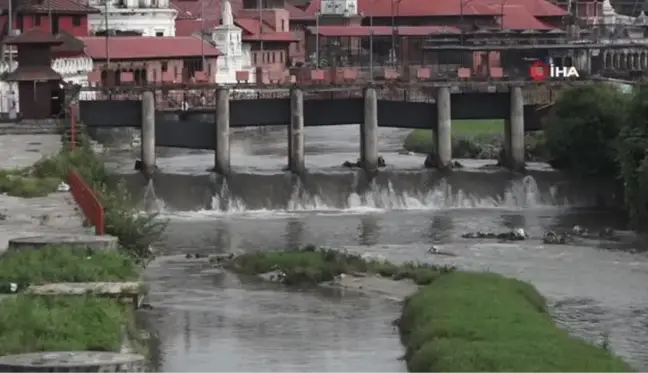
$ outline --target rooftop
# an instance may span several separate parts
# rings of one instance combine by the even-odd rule
[[[308,27],[309,31],[314,34],[319,31],[319,36],[330,37],[341,37],[346,36],[350,37],[367,36],[371,35],[378,36],[389,36],[395,33],[401,36],[422,36],[431,35],[454,34],[460,34],[459,28],[444,26],[398,26],[396,27],[384,26],[321,26],[319,28],[313,27]]]
[[[55,36],[49,33],[44,32],[38,29],[31,29],[21,34],[9,37],[2,42],[5,44],[13,45],[22,44],[41,44],[58,45],[63,43],[59,40]]]
[[[48,14],[50,10],[54,13],[65,14],[81,14],[100,13],[100,10],[86,5],[81,1],[77,0],[18,0],[0,0],[0,9],[5,10],[9,9],[9,1],[13,1],[12,6],[20,12],[34,14]]]
[[[220,51],[210,44],[195,37],[186,36],[184,37],[111,37],[107,38],[101,37],[84,37],[78,38],[85,44],[85,53],[94,60],[105,60],[108,56],[112,59],[119,60],[150,59],[167,59],[193,57],[198,57],[204,55],[207,57],[213,57],[221,55]]]

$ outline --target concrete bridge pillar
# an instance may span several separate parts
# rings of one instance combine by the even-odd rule
[[[154,92],[150,91],[145,91],[142,96],[142,112],[141,135],[141,171],[147,179],[151,178],[155,172],[156,168],[156,157],[155,112],[155,99]]]
[[[361,163],[363,168],[368,172],[376,171],[378,167],[378,104],[376,88],[370,87],[365,90],[364,99],[364,121],[361,125]]]
[[[510,117],[505,122],[505,150],[506,166],[512,170],[517,171],[523,169],[525,165],[525,149],[524,126],[524,98],[521,86],[512,86],[510,89]]]
[[[288,158],[289,170],[294,173],[301,173],[305,170],[304,153],[304,103],[303,90],[296,88],[291,91],[291,121],[288,132]]]
[[[452,141],[451,118],[451,95],[449,87],[439,87],[437,94],[436,102],[437,108],[437,128],[435,132],[436,158],[436,164],[437,168],[442,169],[450,168],[452,165]]]
[[[219,88],[217,91],[216,123],[215,156],[215,164],[214,171],[219,174],[225,176],[230,173],[230,146],[229,142],[230,138],[230,116],[229,109],[230,91],[226,88]]]

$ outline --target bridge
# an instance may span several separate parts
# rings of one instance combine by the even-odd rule
[[[558,92],[568,86],[592,82],[580,81],[537,83],[525,81],[495,82],[451,82],[385,83],[365,85],[283,85],[271,86],[245,85],[184,85],[133,87],[122,87],[108,91],[95,90],[96,99],[79,101],[80,120],[88,127],[133,127],[142,129],[142,163],[145,174],[150,175],[155,169],[155,146],[215,150],[215,172],[226,176],[230,171],[229,133],[231,127],[285,125],[288,129],[288,169],[294,173],[304,172],[304,127],[345,125],[359,123],[361,138],[360,163],[366,171],[375,171],[378,166],[378,127],[390,127],[434,130],[436,134],[436,163],[439,168],[450,168],[452,163],[451,143],[453,119],[505,119],[505,144],[506,164],[512,169],[524,168],[524,132],[540,130],[542,117],[546,115]],[[170,108],[171,101],[179,104],[179,108]]]

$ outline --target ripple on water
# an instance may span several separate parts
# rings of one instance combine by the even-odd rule
[[[161,260],[147,269],[147,282],[151,284],[151,301],[156,307],[155,324],[159,331],[163,350],[162,365],[165,371],[315,371],[405,371],[404,364],[397,359],[404,354],[397,337],[397,332],[391,325],[400,307],[397,303],[364,296],[340,297],[314,292],[282,291],[272,286],[242,283],[233,275],[199,275],[203,264],[195,262],[181,262],[177,256],[171,260]]]

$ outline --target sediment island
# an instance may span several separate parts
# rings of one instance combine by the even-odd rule
[[[545,300],[531,284],[496,274],[458,271],[451,267],[409,262],[398,264],[331,249],[320,249],[309,246],[299,250],[269,251],[214,257],[210,259],[215,265],[244,276],[256,276],[265,281],[300,287],[324,286],[385,295],[391,298],[404,299],[402,313],[396,321],[406,352],[404,357],[409,371],[418,372],[451,371],[523,371],[624,372],[633,371],[629,365],[602,346],[595,346],[570,335],[553,322]]]

